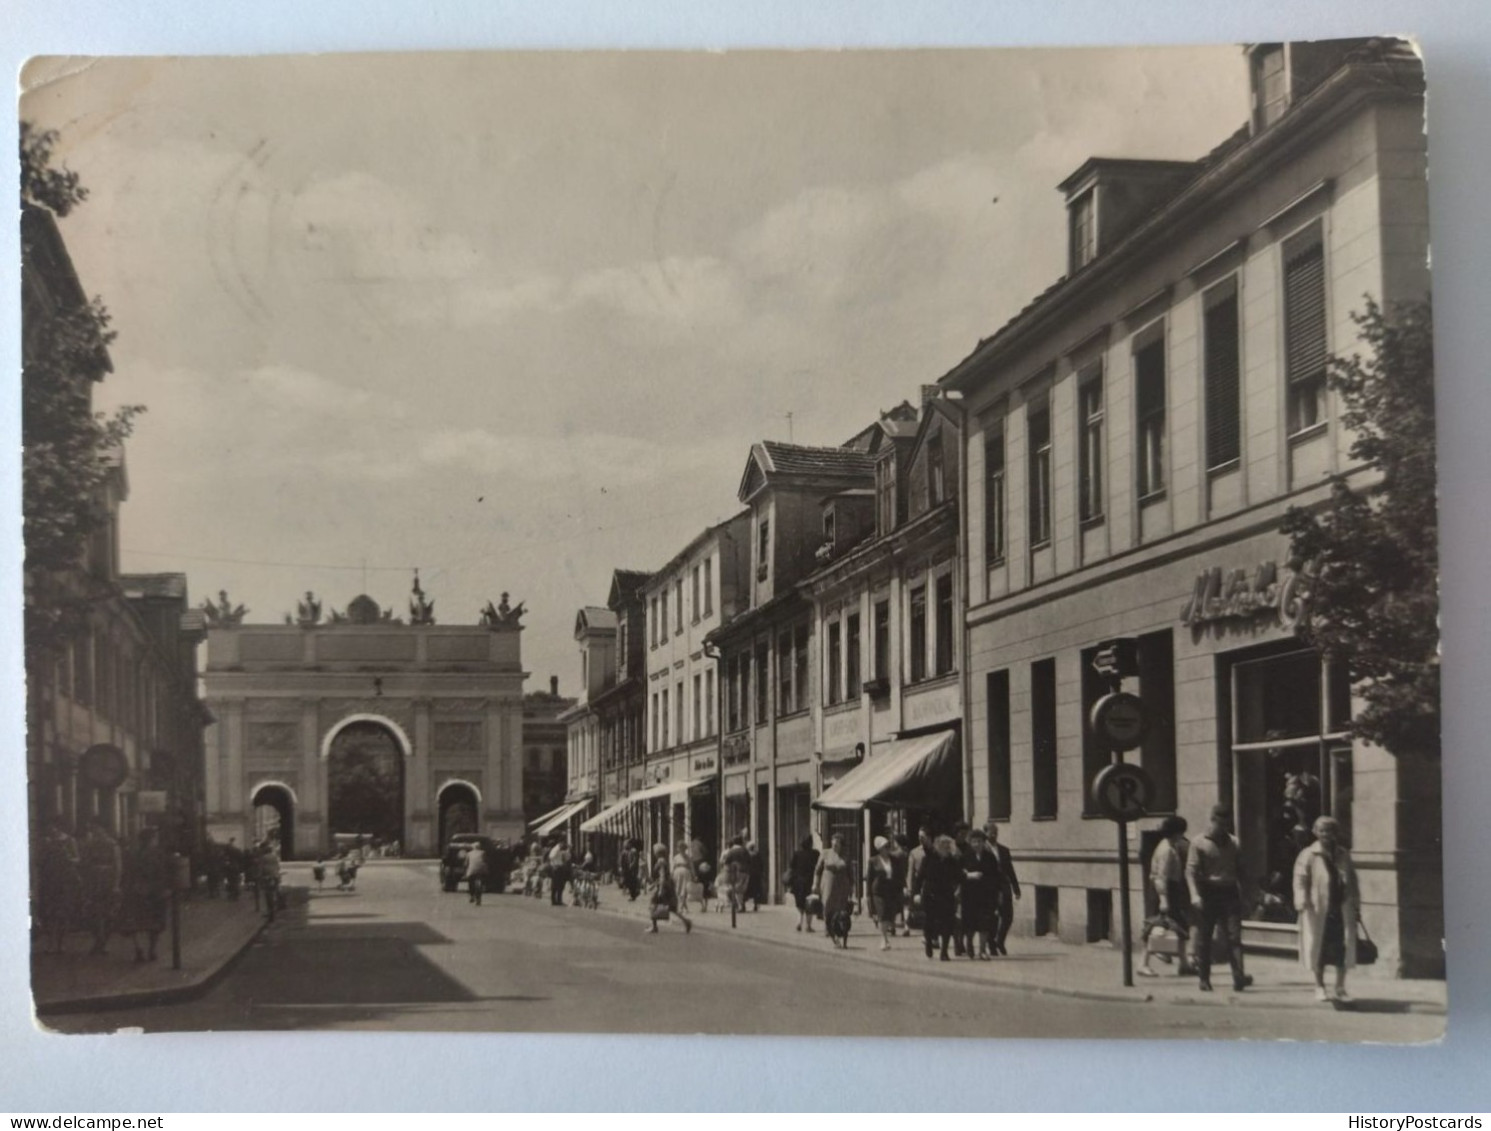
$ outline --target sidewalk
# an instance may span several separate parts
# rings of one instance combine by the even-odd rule
[[[692,912],[695,933],[721,933],[815,955],[824,960],[853,962],[984,986],[1092,1000],[1198,1006],[1303,1009],[1330,1008],[1314,1001],[1312,980],[1294,960],[1249,954],[1246,966],[1255,983],[1242,993],[1233,992],[1226,963],[1213,966],[1214,993],[1200,992],[1195,977],[1177,978],[1174,966],[1156,962],[1157,978],[1136,977],[1133,989],[1122,985],[1122,952],[1111,944],[1074,945],[1043,937],[1009,937],[1009,956],[986,961],[926,959],[920,933],[893,939],[891,951],[881,951],[881,937],[868,916],[856,916],[847,951],[834,948],[817,922],[814,934],[796,932],[797,912],[792,906],[763,905],[760,911],[739,913],[733,932],[728,911],[717,913],[712,903],[709,913]],[[1396,979],[1378,975],[1373,967],[1354,970],[1347,986],[1354,1000],[1338,1008],[1374,1012],[1446,1013],[1446,982]],[[649,918],[646,893],[631,903],[615,886],[601,887],[601,911],[636,919],[640,927]],[[661,931],[679,931],[675,923],[658,925]],[[1141,950],[1136,944],[1133,963],[1137,972]]]
[[[33,945],[31,959],[33,1000],[38,1015],[163,1004],[187,999],[206,991],[259,934],[267,919],[256,910],[252,891],[245,891],[238,901],[195,897],[181,901],[181,970],[172,969],[170,929],[160,935],[155,962],[135,963],[132,940],[122,935],[112,935],[105,955],[90,955],[91,937],[75,931],[66,938],[62,953],[43,953]]]

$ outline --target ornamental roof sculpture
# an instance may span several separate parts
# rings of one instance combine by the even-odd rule
[[[248,611],[243,604],[233,605],[229,600],[226,590],[220,590],[216,606],[210,599],[203,601],[201,609],[207,620],[209,627],[220,628],[239,627]]]

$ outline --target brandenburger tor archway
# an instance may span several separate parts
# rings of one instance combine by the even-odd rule
[[[283,624],[250,624],[223,594],[217,607],[208,602],[206,701],[216,721],[206,734],[205,805],[210,833],[219,843],[235,837],[241,846],[274,829],[288,853],[304,859],[331,852],[337,841],[356,836],[399,842],[406,855],[433,855],[442,829],[475,827],[494,837],[512,839],[523,833],[521,607],[488,603],[476,625],[438,625],[417,577],[406,620],[364,595],[323,617],[320,602],[309,592]]]

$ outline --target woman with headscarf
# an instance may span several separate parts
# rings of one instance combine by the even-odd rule
[[[1331,816],[1317,817],[1312,829],[1316,841],[1298,853],[1293,874],[1294,903],[1299,915],[1300,962],[1314,975],[1316,1001],[1327,1002],[1333,998],[1324,985],[1325,966],[1336,967],[1334,1001],[1349,1000],[1345,987],[1347,971],[1356,964],[1357,927],[1360,899],[1357,877],[1348,849],[1341,843],[1339,823]]]
[[[787,871],[787,884],[799,914],[799,920],[796,931],[813,933],[813,918],[808,909],[808,897],[812,890],[820,854],[815,848],[812,834],[808,833],[803,837],[799,846],[794,852]]]
[[[935,838],[933,849],[922,862],[914,895],[921,905],[924,915],[924,944],[926,956],[932,958],[935,946],[939,944],[941,961],[950,961],[948,947],[957,928],[958,892],[963,876],[962,864],[953,839],[945,835]]]
[[[831,838],[829,847],[822,854],[815,869],[813,891],[822,901],[822,913],[826,924],[832,924],[836,915],[850,911],[854,902],[854,879],[849,861],[844,856],[844,840],[841,834],[836,833]]]
[[[890,940],[895,932],[895,924],[903,909],[903,880],[893,858],[894,842],[886,835],[875,837],[873,844],[875,855],[870,859],[867,878],[870,898],[871,914],[879,926],[882,936],[881,951],[891,950]]]

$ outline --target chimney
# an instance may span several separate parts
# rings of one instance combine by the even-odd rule
[[[557,698],[559,694],[558,688],[559,680],[557,675],[550,675],[550,696]]]
[[[939,399],[942,394],[941,386],[936,384],[924,384],[920,386],[920,406],[924,410],[931,401]]]

